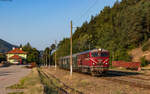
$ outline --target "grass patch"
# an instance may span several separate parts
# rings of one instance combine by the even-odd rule
[[[28,76],[24,77],[24,78],[20,80],[18,84],[15,84],[11,86],[10,86],[6,88],[13,89],[23,89],[27,88],[28,84],[28,82],[31,82],[32,79],[30,76]],[[30,83],[30,85],[31,84],[33,83]]]
[[[15,84],[6,88],[10,89],[25,89],[26,88],[25,83],[25,82],[29,80],[29,77],[24,77],[23,80],[22,78],[18,84]]]
[[[23,78],[23,80],[22,78],[18,84],[15,84],[6,88],[10,89],[24,89],[28,87],[25,86],[25,82],[29,81],[30,80],[28,76],[26,77]]]
[[[40,78],[41,76],[41,81],[44,85],[44,90],[45,94],[58,94],[58,92],[57,88],[59,85],[59,84],[56,80],[49,77],[45,77],[47,76],[45,75],[41,72],[40,71],[39,69]]]
[[[144,67],[148,65],[150,63],[144,58],[146,57],[143,57],[139,60],[141,60],[141,66]]]
[[[81,80],[80,83],[81,86],[84,87],[88,85],[90,85],[89,80]]]
[[[41,78],[41,81],[44,85],[44,93],[47,94],[63,94],[60,92],[66,92],[66,94],[69,94],[67,93],[72,94],[83,94],[78,92],[80,91],[78,91],[74,88],[72,88],[68,86],[62,82],[61,83],[60,79],[57,78],[53,75],[47,73],[49,72],[44,72],[43,74],[42,69],[39,69],[39,73]],[[82,81],[82,82],[84,86],[88,84],[90,84],[85,80]]]
[[[43,94],[44,89],[43,91],[43,85],[41,84],[40,77],[39,76],[36,68],[33,68],[31,73],[27,76],[20,80],[19,83],[15,84],[6,88],[11,89],[24,89],[26,90],[22,93],[20,92],[16,92],[12,93],[14,92],[10,93],[11,94]]]
[[[8,89],[24,89],[23,85],[19,84],[15,84],[13,85],[6,88]]]
[[[24,92],[13,92],[11,93],[7,93],[10,94],[24,94]]]

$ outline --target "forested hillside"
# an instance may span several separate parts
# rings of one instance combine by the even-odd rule
[[[106,49],[110,51],[112,60],[121,60],[130,61],[132,57],[128,55],[128,51],[132,50],[131,49],[139,47],[139,46],[144,44],[150,37],[150,0],[123,0],[120,2],[116,1],[116,2],[113,7],[106,6],[98,15],[94,17],[92,15],[90,22],[84,22],[82,26],[78,28],[77,29],[73,35],[73,53],[75,53],[83,51],[90,49],[97,48],[102,48]],[[69,38],[64,38],[59,44],[57,49],[58,57],[63,56],[69,55],[70,47],[70,42]]]
[[[12,48],[13,47],[18,47],[16,46],[11,44],[1,39],[0,40],[0,53],[2,53],[10,51]]]

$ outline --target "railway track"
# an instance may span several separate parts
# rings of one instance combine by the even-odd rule
[[[133,74],[129,72],[125,72],[117,71],[117,73],[115,73],[112,71],[110,72],[106,75],[104,75],[100,77],[96,77],[94,78],[102,79],[118,83],[123,84],[129,85],[129,86],[141,88],[146,89],[150,89],[150,75],[147,75],[143,74],[145,75],[137,73],[133,73]],[[149,79],[141,77],[138,76],[149,76]],[[93,77],[91,75],[87,74],[82,74],[89,77]]]
[[[121,73],[118,72],[117,74],[112,72],[109,72],[108,75],[117,76],[124,76],[130,78],[138,79],[143,80],[150,81],[150,75],[142,74],[135,74],[133,75],[126,73],[119,72]],[[148,77],[148,78],[147,79],[147,77]]]
[[[125,74],[123,74],[119,73],[117,74],[110,72],[105,76],[100,78],[107,80],[115,82],[122,84],[126,84],[134,87],[137,87],[145,89],[150,89],[150,79],[147,79],[142,77],[138,77],[138,75],[135,76],[131,75],[130,76],[126,74],[126,77]],[[139,75],[142,76],[144,75]]]
[[[116,73],[112,71],[108,73],[108,74],[101,77],[94,77],[95,81],[98,81],[102,79],[109,81],[111,81],[113,83],[117,83],[125,85],[128,85],[132,87],[136,87],[144,89],[146,89],[150,90],[150,79],[145,78],[146,77],[143,77],[148,75],[138,74],[131,74],[128,72],[121,72],[121,71]],[[55,76],[48,72],[47,71],[47,75],[51,75],[50,76],[55,78],[57,79]],[[89,78],[89,77],[93,77],[91,75],[87,74],[81,74],[84,75]],[[73,89],[67,86],[65,87],[68,88],[72,90],[73,90]],[[78,92],[77,94],[83,94],[82,92]],[[150,78],[150,74],[149,77]]]
[[[148,84],[136,82],[135,81],[125,80],[113,78],[101,78],[107,80],[114,82],[118,82],[117,83],[129,85],[133,87],[137,87],[145,89],[150,89],[150,85]]]
[[[150,74],[142,74],[145,76],[149,76],[150,78]]]
[[[63,88],[60,87],[57,87],[57,89],[59,94],[70,94],[69,92],[67,92],[66,90],[72,91],[75,92],[75,94],[83,94],[83,93],[77,90],[75,90],[74,88],[72,88],[66,85],[65,83],[61,82],[59,79],[56,78],[55,76],[49,73],[47,71],[42,71],[42,70],[39,71],[42,73],[42,75],[44,75],[48,80],[51,77],[57,80],[58,82],[63,85]],[[72,93],[71,94],[72,94]],[[73,94],[74,94],[74,93]]]
[[[59,87],[56,87],[59,94],[70,94],[68,92],[63,89]],[[45,77],[44,79],[49,79],[49,77],[46,73],[41,70],[38,70],[39,74]],[[44,88],[48,88],[46,86],[46,84]],[[46,92],[45,90],[45,94],[49,94]]]

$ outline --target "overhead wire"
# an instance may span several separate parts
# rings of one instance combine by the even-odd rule
[[[93,4],[80,16],[76,21],[75,19],[75,23],[82,19],[84,15],[85,16],[94,6],[95,5],[97,4],[98,0],[95,0]],[[87,18],[86,17],[86,19],[87,19]]]

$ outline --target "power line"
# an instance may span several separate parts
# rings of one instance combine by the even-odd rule
[[[93,8],[96,3],[97,5],[98,0],[95,0],[95,1],[84,13],[79,17],[80,18],[75,21],[78,22],[82,17],[83,19],[83,15],[84,16]]]

